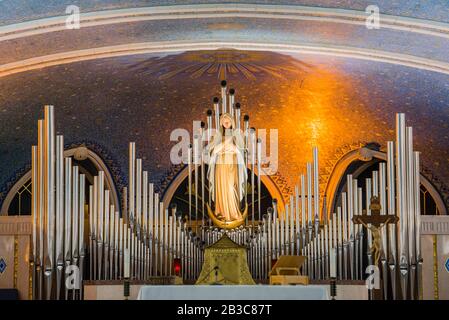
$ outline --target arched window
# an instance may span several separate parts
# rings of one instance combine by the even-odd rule
[[[22,184],[21,186],[17,191],[9,206],[8,211],[8,215],[31,215],[31,184],[31,179]]]
[[[346,190],[346,176],[351,173],[354,179],[357,179],[359,188],[365,185],[365,179],[371,177],[373,171],[378,171],[380,162],[385,162],[386,158],[386,154],[382,152],[365,148],[351,151],[344,155],[336,164],[328,182],[327,191],[330,201],[329,212],[333,212],[339,203],[341,203],[341,192]],[[437,190],[428,179],[421,174],[421,200],[421,215],[435,215],[446,214],[446,210],[442,198]],[[363,204],[365,207],[365,198],[363,198]]]
[[[176,204],[178,210],[182,212],[183,216],[187,216],[189,211],[188,200],[188,169],[186,165],[179,173],[178,172],[170,182],[163,195],[162,201],[167,209],[171,204]],[[275,182],[268,175],[261,175],[261,191],[260,195],[261,217],[267,212],[267,208],[272,206],[273,199],[277,199],[280,214],[284,211],[284,204],[282,194]],[[198,173],[198,220],[202,220],[203,214],[201,196],[201,175]],[[247,187],[248,218],[252,220],[252,193],[250,184],[248,182]],[[258,206],[257,181],[257,175],[255,179],[256,182],[254,198],[255,216],[255,220],[258,220],[257,211]],[[209,196],[207,184],[207,180],[204,189],[206,203]],[[190,218],[194,221],[196,218],[196,212],[194,207]],[[192,199],[193,206],[195,206],[194,193],[194,185],[193,184]],[[194,170],[192,173],[192,185],[194,182]],[[207,212],[205,209],[204,218],[208,218]],[[248,177],[252,176],[250,171],[248,168]],[[207,167],[204,171],[207,172]]]
[[[93,184],[93,177],[97,175],[99,171],[105,171],[105,187],[111,191],[111,198],[116,208],[120,208],[117,193],[112,176],[103,160],[95,153],[91,150],[83,146],[75,148],[69,149],[64,151],[64,156],[73,158],[72,162],[74,166],[78,166],[80,173],[85,174],[86,178],[86,186],[85,193],[86,199],[88,199],[89,186]],[[17,215],[31,215],[31,171],[29,171],[21,177],[9,191],[2,205],[0,215],[8,215],[12,216]]]

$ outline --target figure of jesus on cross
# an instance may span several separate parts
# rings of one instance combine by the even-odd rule
[[[371,199],[370,209],[371,211],[371,215],[366,215],[366,214],[354,216],[352,221],[356,224],[361,224],[371,231],[373,239],[372,245],[370,249],[371,252],[375,258],[375,264],[377,267],[382,252],[381,239],[381,235],[380,231],[382,228],[390,223],[397,223],[398,217],[394,215],[381,215],[380,212],[381,208],[379,198],[374,195]]]
[[[357,215],[353,217],[353,222],[356,224],[361,224],[371,231],[373,239],[371,248],[369,248],[371,253],[374,257],[374,264],[376,267],[379,266],[379,260],[381,256],[383,248],[382,247],[382,240],[381,229],[390,223],[396,223],[400,219],[395,215],[380,214],[381,208],[379,197],[373,196],[369,207],[371,211],[371,215],[367,215],[365,209],[362,215]],[[375,297],[381,297],[381,289],[374,289],[373,291]]]

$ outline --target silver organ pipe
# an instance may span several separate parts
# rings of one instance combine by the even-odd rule
[[[109,277],[108,273],[109,269],[109,235],[110,225],[109,227],[110,219],[110,212],[109,199],[110,195],[109,194],[109,190],[105,190],[104,195],[104,249],[104,265],[103,263],[104,270],[103,268],[104,279],[108,279]]]
[[[366,213],[368,216],[371,215],[371,211],[370,207],[372,194],[372,179],[370,178],[366,178],[365,181],[366,191],[365,195],[366,207]],[[367,245],[368,249],[369,249],[367,253],[368,265],[373,265],[373,258],[371,249],[372,247],[372,234],[371,230],[367,229],[366,231],[367,239]],[[370,224],[368,224],[369,228]]]
[[[64,236],[65,236],[64,243],[64,256],[66,270],[71,265],[72,257],[71,246],[72,223],[72,158],[66,158],[65,161],[65,221],[64,225],[65,229]],[[68,291],[66,286],[65,289],[65,299],[68,300]],[[67,273],[65,273],[65,281],[67,281]]]
[[[91,186],[70,157],[64,157],[63,137],[55,135],[53,106],[45,106],[45,118],[38,121],[38,144],[32,148],[32,256],[34,297],[40,299],[82,299],[83,294],[81,286],[63,287],[67,279],[67,270],[77,267],[86,280],[113,280],[127,278],[149,281],[154,277],[172,277],[176,271],[185,281],[194,281],[199,275],[203,261],[204,248],[220,239],[224,231],[206,224],[203,217],[201,226],[198,217],[198,167],[203,165],[199,136],[195,136],[194,145],[189,147],[188,164],[189,212],[185,220],[175,206],[165,207],[143,167],[142,159],[136,159],[136,146],[132,141],[129,146],[129,179],[122,208],[114,206],[111,191],[105,187],[105,172],[99,171]],[[312,148],[313,162],[306,165],[306,172],[300,175],[299,185],[294,187],[294,192],[280,205],[275,198],[272,205],[262,217],[261,196],[261,169],[262,141],[256,137],[255,129],[249,127],[249,117],[245,116],[242,123],[245,134],[245,161],[251,165],[252,224],[226,231],[232,240],[248,247],[248,261],[253,277],[260,281],[267,279],[273,261],[284,255],[305,255],[307,260],[303,271],[313,280],[325,280],[335,276],[342,280],[364,280],[364,256],[368,256],[368,264],[372,264],[374,258],[370,250],[373,244],[372,232],[353,222],[353,217],[365,212],[369,216],[372,196],[378,196],[381,206],[380,215],[399,215],[398,227],[392,224],[381,231],[381,260],[384,296],[396,297],[396,287],[402,298],[419,298],[422,284],[418,281],[422,268],[419,221],[420,217],[420,186],[419,153],[413,150],[413,132],[411,127],[406,127],[404,114],[398,114],[396,118],[396,142],[387,142],[387,160],[379,164],[379,169],[359,187],[357,179],[351,175],[346,176],[346,189],[336,196],[342,203],[327,218],[321,219],[320,206],[318,148]],[[236,103],[233,90],[229,91],[229,104],[225,85],[222,91],[222,112],[232,112],[240,129],[240,105]],[[206,140],[210,139],[210,130],[213,126],[212,111],[207,113],[207,121]],[[257,225],[255,211],[255,163],[258,172]],[[219,99],[214,99],[215,127],[219,127]],[[195,207],[195,231],[191,220],[193,204]],[[85,230],[85,207],[88,213],[89,228]],[[195,191],[195,204],[190,198]],[[88,199],[83,198],[88,188]],[[366,239],[368,248],[363,245]]]
[[[407,192],[406,183],[407,179],[406,156],[406,138],[405,115],[401,113],[396,115],[397,130],[396,133],[396,187],[397,195],[396,199],[399,218],[399,224],[398,247],[399,252],[400,286],[403,299],[406,299],[408,290],[407,281],[409,269],[408,260],[408,252],[407,243],[408,237],[406,208]]]
[[[250,154],[251,174],[251,195],[252,225],[254,225],[255,221],[255,173],[256,151],[256,132],[255,128],[251,128],[250,131],[250,143],[249,141],[251,148]]]
[[[45,138],[44,145],[44,173],[43,177],[44,181],[44,207],[46,215],[44,232],[47,241],[46,242],[45,258],[44,262],[45,268],[44,276],[46,279],[46,299],[50,300],[52,296],[52,291],[53,287],[52,280],[54,273],[54,242],[55,208],[55,149],[54,110],[53,106],[45,106],[44,134]]]
[[[313,229],[312,210],[312,168],[311,163],[307,163],[306,171],[307,173],[307,192],[306,196],[307,200],[307,214],[308,234],[308,240],[309,242],[312,238]]]
[[[229,91],[229,113],[232,115],[230,116],[234,116],[234,112],[235,94],[235,89],[231,88]],[[237,119],[236,122],[237,124]]]
[[[215,129],[218,130],[220,126],[219,120],[220,116],[219,98],[218,97],[214,97],[213,100],[214,107],[215,125]]]
[[[63,150],[64,152],[63,137],[59,135],[56,138],[56,230],[55,228],[56,236],[56,273],[57,271],[56,280],[56,299],[60,300],[61,290],[62,273],[64,266],[63,246],[64,226],[64,179],[64,161]]]
[[[353,223],[351,218],[352,227],[354,246],[354,279],[358,280],[360,279],[359,274],[360,274],[359,269],[360,269],[359,264],[361,263],[360,254],[359,256],[360,250],[359,225]],[[353,215],[359,215],[359,207],[363,204],[359,201],[358,192],[358,183],[357,179],[353,179]]]
[[[359,224],[358,226],[357,224],[358,230],[359,249],[358,253],[360,262],[359,265],[360,269],[359,270],[359,279],[363,279],[364,275],[363,260],[363,241],[364,237],[363,226]],[[359,210],[358,215],[361,215],[363,211],[362,207],[363,201],[363,196],[362,189],[360,186],[358,189],[358,196]]]
[[[349,278],[354,280],[355,276],[355,269],[354,271],[355,263],[355,259],[354,252],[355,248],[354,231],[353,219],[354,213],[354,195],[353,186],[354,188],[353,180],[353,176],[348,174],[347,179],[347,192],[348,200],[347,204],[348,214],[348,237],[349,245],[348,249],[349,253],[349,270],[350,274]]]
[[[227,113],[227,83],[224,79],[221,83],[221,88],[222,106],[222,114]]]
[[[199,207],[198,200],[198,168],[200,160],[199,156],[200,156],[199,150],[200,146],[199,145],[199,141],[200,137],[199,136],[195,134],[193,138],[193,159],[194,181],[194,197],[195,201],[194,205],[195,209],[195,220],[197,223],[198,219],[198,205]],[[195,231],[198,232],[198,224],[196,223],[195,227]]]
[[[79,270],[80,282],[82,285],[84,271],[85,255],[85,240],[84,236],[85,230],[85,189],[86,191],[85,175],[80,173],[79,178],[79,206],[78,204],[79,212],[78,216],[79,220],[78,224],[79,226],[78,246],[79,254]],[[83,287],[81,284],[79,290],[79,298],[81,299],[83,292]]]
[[[192,216],[192,159],[193,155],[192,146],[191,143],[188,148],[188,157],[187,161],[188,165],[188,194],[189,208],[188,219],[190,225],[190,220]]]
[[[299,201],[299,187],[295,185],[295,236],[294,234],[296,241],[295,240],[296,248],[296,255],[300,255],[300,249],[301,251],[300,244],[300,239],[301,235],[300,226],[300,220]]]
[[[293,255],[294,253],[295,239],[295,231],[294,226],[295,228],[294,220],[295,216],[295,212],[294,197],[292,196],[290,196],[290,203],[289,228],[289,233],[290,251],[289,250],[290,255]]]
[[[420,153],[416,151],[414,153],[414,181],[415,205],[414,211],[415,215],[415,242],[416,256],[417,268],[416,299],[422,299],[422,274],[423,260],[421,254],[421,240],[420,236],[421,232],[421,221],[420,217],[421,213],[420,202]],[[412,277],[412,281],[414,280]]]
[[[79,232],[79,198],[78,200],[79,192],[79,170],[78,166],[72,166],[72,188],[73,192],[72,203],[72,239],[71,243],[72,259],[71,264],[78,267],[79,251],[79,244],[78,240]],[[75,291],[73,291],[72,297],[73,299],[75,295]]]
[[[92,207],[93,215],[93,224],[91,225],[92,239],[93,252],[91,252],[91,257],[93,254],[93,274],[92,276],[93,280],[97,280],[97,274],[98,276],[97,267],[98,258],[97,255],[97,245],[98,223],[98,203],[97,205],[98,199],[98,176],[94,176],[93,193],[93,202],[89,205]]]
[[[381,247],[382,245],[381,260],[381,264],[383,279],[383,293],[384,297],[388,297],[388,272],[387,257],[388,253],[387,234],[387,229],[382,227],[381,234],[382,240]],[[386,164],[383,162],[379,164],[379,199],[381,207],[380,214],[385,215],[387,210],[386,193]]]
[[[261,218],[261,179],[262,171],[261,173],[262,153],[262,141],[259,137],[257,140],[257,189],[258,199],[257,197],[258,205],[258,219],[259,223],[262,219]]]
[[[407,223],[407,234],[408,238],[406,240],[408,247],[408,252],[409,276],[412,280],[416,278],[416,259],[415,252],[416,254],[415,233],[415,212],[414,214],[415,206],[415,187],[414,180],[415,176],[413,146],[413,131],[412,127],[406,127],[406,171],[407,175],[405,180],[407,193],[406,192]],[[415,297],[415,281],[409,282],[410,293],[411,297]],[[407,299],[407,296],[403,296],[403,299]]]
[[[43,277],[45,265],[44,264],[44,227],[45,216],[44,205],[44,139],[45,141],[44,132],[44,120],[38,120],[38,159],[37,163],[38,167],[37,169],[38,173],[37,182],[38,180],[38,187],[36,191],[38,200],[38,214],[39,216],[37,220],[38,226],[38,248],[39,252],[38,257],[37,272],[38,286],[37,290],[39,299],[43,299],[44,295],[44,290]]]
[[[320,202],[319,197],[319,175],[318,154],[318,149],[317,147],[313,147],[313,189],[314,211],[314,216],[315,234],[318,234],[319,228],[320,219],[319,212],[319,206]]]
[[[237,102],[235,105],[235,118],[236,126],[237,130],[241,130],[241,107],[240,103]]]
[[[31,193],[32,197],[32,206],[31,210],[32,218],[32,258],[30,262],[32,269],[32,282],[33,284],[37,283],[38,248],[38,243],[37,245],[38,237],[38,198],[37,194],[38,186],[38,146],[32,146],[32,157],[31,155],[32,163],[32,168],[31,185],[32,189]],[[37,299],[37,295],[35,290],[32,290],[32,296],[31,296],[33,300]]]

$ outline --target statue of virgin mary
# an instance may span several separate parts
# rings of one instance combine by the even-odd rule
[[[244,145],[243,138],[239,130],[235,130],[235,122],[231,114],[225,113],[220,116],[219,127],[216,131],[208,147],[209,157],[209,165],[207,175],[209,183],[209,190],[211,198],[215,205],[215,211],[213,214],[218,220],[224,222],[223,228],[226,224],[234,221],[239,224],[244,220],[247,209],[242,213],[240,209],[240,203],[244,196],[247,174],[244,158]],[[208,208],[210,214],[210,208]]]

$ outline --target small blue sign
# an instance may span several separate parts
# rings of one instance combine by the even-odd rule
[[[448,273],[449,271],[449,258],[447,258],[445,264],[445,268]]]
[[[0,273],[3,273],[5,270],[7,266],[7,265],[3,258],[0,258]]]

